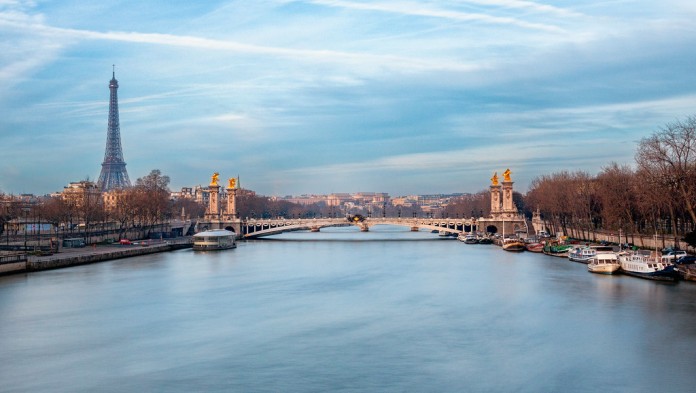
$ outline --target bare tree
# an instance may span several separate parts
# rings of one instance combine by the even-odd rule
[[[636,176],[633,170],[629,167],[625,165],[621,166],[615,162],[602,169],[597,178],[597,192],[601,205],[601,217],[603,228],[608,229],[630,231],[632,232],[637,230],[636,220],[638,208],[637,199],[638,194],[636,184]]]
[[[21,215],[21,205],[20,201],[13,196],[4,194],[0,192],[0,233],[1,235],[4,231],[7,223]]]
[[[473,194],[464,195],[453,199],[444,210],[444,214],[449,217],[460,217],[462,218],[486,216],[490,215],[490,191],[486,190]]]
[[[636,161],[640,169],[657,182],[657,186],[663,188],[664,192],[679,195],[690,216],[692,222],[696,222],[696,117],[692,116],[683,121],[678,121],[668,124],[650,137],[644,138],[640,141],[636,155]]]
[[[166,218],[170,217],[171,213],[169,197],[170,193],[168,186],[170,180],[169,176],[163,175],[160,170],[156,169],[150,172],[147,176],[137,179],[136,184],[131,191],[132,193],[131,197],[133,202],[133,211],[138,217],[143,229],[148,232],[143,235],[147,236],[151,230],[153,226],[162,221]]]
[[[552,231],[567,234],[573,215],[572,207],[574,194],[571,191],[572,176],[567,170],[549,175],[543,175],[534,179],[527,194],[527,205],[531,207],[538,207],[542,215],[550,224]]]

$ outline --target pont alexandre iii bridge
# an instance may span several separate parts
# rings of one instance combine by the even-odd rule
[[[469,218],[406,218],[386,217],[380,218],[356,216],[332,218],[290,219],[286,218],[266,219],[243,219],[237,216],[236,203],[237,188],[235,179],[231,177],[227,188],[225,209],[221,209],[219,192],[221,187],[218,183],[218,173],[214,173],[209,189],[209,202],[205,217],[197,223],[197,230],[214,229],[226,229],[237,233],[238,238],[249,239],[278,234],[286,232],[303,230],[318,231],[322,228],[344,226],[357,226],[362,231],[369,231],[370,227],[377,225],[391,225],[407,227],[414,231],[423,230],[438,231],[453,234],[467,233],[480,231],[485,232],[511,234],[517,232],[534,232],[533,228],[518,211],[512,200],[512,182],[510,178],[510,171],[506,169],[501,187],[496,173],[491,180],[491,213],[489,217]]]
[[[361,220],[351,220],[351,216],[341,218],[282,219],[264,219],[260,220],[254,219],[240,221],[240,238],[255,238],[277,234],[285,232],[303,230],[318,231],[322,228],[328,227],[351,226],[357,226],[362,231],[369,231],[370,227],[377,225],[391,225],[407,227],[416,232],[421,229],[442,231],[447,233],[458,234],[464,232],[475,232],[477,228],[475,219],[468,220],[443,218],[439,219],[429,218],[365,218]]]

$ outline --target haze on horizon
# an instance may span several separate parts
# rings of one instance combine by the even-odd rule
[[[116,64],[123,152],[131,181],[157,168],[172,178],[171,189],[207,183],[215,170],[224,178],[240,176],[242,185],[264,195],[373,191],[398,195],[479,191],[486,187],[493,172],[511,168],[516,190],[524,191],[534,177],[560,170],[596,172],[613,161],[632,165],[637,142],[666,124],[696,113],[696,3],[686,0],[601,2],[496,0],[414,1],[302,0],[171,2],[158,0],[86,3],[82,1],[0,0],[0,148],[0,192],[44,194],[60,190],[70,181],[98,178],[104,153],[112,63]]]

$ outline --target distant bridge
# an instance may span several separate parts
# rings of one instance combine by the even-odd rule
[[[391,225],[407,227],[414,231],[422,229],[441,231],[456,234],[477,231],[477,221],[473,219],[434,218],[365,218],[361,221],[350,221],[345,217],[340,218],[285,219],[249,219],[241,221],[241,230],[240,237],[247,239],[263,237],[292,231],[307,230],[318,230],[327,227],[356,226],[365,231],[376,225]]]

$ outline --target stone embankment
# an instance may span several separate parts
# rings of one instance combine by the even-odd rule
[[[114,245],[64,249],[59,253],[48,256],[17,256],[17,260],[0,263],[0,274],[7,274],[38,271],[68,267],[107,261],[111,260],[188,248],[192,247],[191,238],[180,238],[175,240],[153,242],[130,245]]]
[[[25,271],[26,269],[27,258],[25,254],[10,254],[0,256],[0,275],[4,274],[8,274],[20,271]]]

